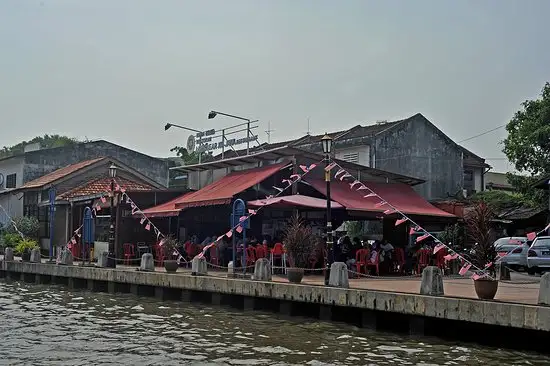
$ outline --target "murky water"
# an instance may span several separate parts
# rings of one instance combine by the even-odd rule
[[[330,364],[359,365],[549,365],[550,358],[536,354],[452,344],[432,339],[418,339],[373,332],[342,324],[333,324],[298,318],[282,319],[272,314],[246,313],[231,309],[156,300],[151,298],[84,292],[69,292],[61,287],[32,285],[15,282],[8,283],[0,282],[0,365],[175,365],[286,365],[297,364],[320,365]]]

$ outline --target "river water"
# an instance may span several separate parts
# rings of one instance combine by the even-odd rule
[[[157,300],[150,298],[80,291],[70,292],[59,286],[34,285],[16,282],[0,282],[0,365],[7,365],[291,365],[296,364],[319,365],[335,364],[348,365],[549,365],[550,358],[537,354],[448,343],[435,339],[421,339],[369,331],[344,324],[320,322],[301,318],[281,318],[276,315],[257,312],[243,312],[226,308]]]

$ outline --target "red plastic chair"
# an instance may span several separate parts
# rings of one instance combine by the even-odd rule
[[[255,247],[255,255],[256,259],[265,258],[267,254],[265,250],[263,245],[259,244]]]
[[[209,248],[209,251],[210,263],[215,265],[219,266],[219,262],[218,249],[216,246],[213,246]]]
[[[271,260],[272,272],[274,266],[275,260],[279,260],[280,264],[281,262],[281,267],[285,267],[285,264],[283,259],[284,257],[285,252],[284,247],[282,243],[276,243],[272,249],[271,250]]]
[[[396,272],[398,273],[402,273],[404,272],[406,260],[405,259],[405,253],[403,248],[395,248],[395,254]]]
[[[367,249],[361,249],[356,252],[356,271],[359,273],[366,273],[367,271],[367,265],[370,259],[370,255],[369,257],[370,251]]]
[[[423,273],[422,272],[422,270],[428,266],[429,264],[431,250],[429,249],[420,249],[418,253],[418,255],[417,274]]]
[[[130,243],[125,243],[123,244],[124,256],[124,265],[130,265],[131,263],[131,259],[134,259],[136,254],[135,253],[135,248],[134,244]]]
[[[377,250],[376,253],[377,253],[376,258],[374,262],[372,262],[369,255],[366,266],[367,270],[371,267],[372,267],[375,269],[376,275],[379,275],[379,271],[380,255],[380,251]],[[371,254],[373,253],[368,253]]]
[[[442,249],[440,249],[436,254],[436,266],[442,270],[443,272],[446,268],[447,264],[444,257],[448,254],[447,250],[444,248]]]

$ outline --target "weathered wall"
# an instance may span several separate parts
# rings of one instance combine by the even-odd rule
[[[448,197],[448,194],[454,195],[458,191],[462,189],[463,183],[462,150],[422,116],[418,117],[400,124],[376,137],[374,156],[375,168],[427,180],[425,183],[414,187],[416,191],[428,200]]]
[[[0,161],[0,172],[3,176],[3,182],[0,186],[0,193],[6,189],[6,183],[7,176],[12,174],[16,174],[16,188],[20,187],[23,183],[23,156],[16,156],[14,157],[8,158]]]
[[[8,223],[10,217],[13,218],[23,215],[23,202],[20,198],[21,194],[13,194],[8,192],[0,195],[0,205],[5,209],[6,213],[0,208],[0,225],[4,225]]]
[[[106,141],[101,140],[97,141],[52,149],[35,151],[25,154],[25,164],[23,174],[24,182],[30,181],[60,168],[82,161],[103,157],[111,157],[139,171],[146,176],[164,186],[168,186],[168,162],[110,143]]]

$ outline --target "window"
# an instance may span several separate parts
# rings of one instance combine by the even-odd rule
[[[46,238],[50,237],[50,207],[48,206],[43,206],[38,208],[39,232],[39,236],[42,237],[46,237]]]
[[[16,174],[10,174],[6,176],[6,188],[16,188]]]
[[[347,162],[359,164],[359,153],[357,152],[353,153],[346,153],[342,155],[342,160],[346,161]]]
[[[23,212],[24,216],[30,216],[38,218],[38,202],[39,194],[41,193],[35,192],[26,192],[25,194],[24,192],[23,203]]]

